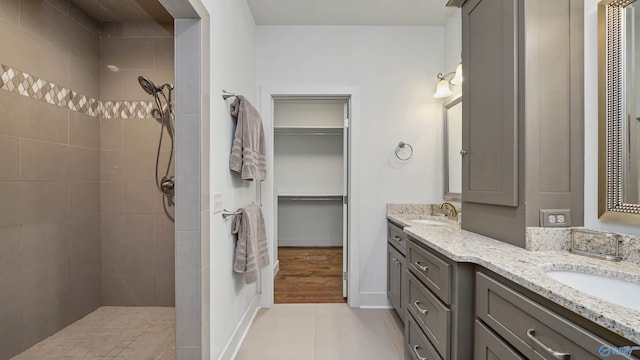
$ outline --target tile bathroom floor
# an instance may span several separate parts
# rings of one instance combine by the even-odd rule
[[[11,360],[70,360],[74,359],[127,360],[175,360],[175,309],[171,307],[102,307],[93,312],[16,356]]]
[[[403,359],[403,335],[402,325],[396,315],[390,309],[352,309],[346,304],[276,304],[270,309],[260,309],[237,355],[236,360],[251,360],[255,359],[272,360],[335,360],[346,359],[388,360]]]

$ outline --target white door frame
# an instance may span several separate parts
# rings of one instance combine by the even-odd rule
[[[359,187],[360,181],[360,99],[358,87],[340,86],[306,86],[273,86],[259,90],[260,97],[259,102],[265,132],[267,152],[267,178],[264,184],[261,199],[265,213],[270,256],[273,267],[268,268],[261,272],[261,284],[260,307],[269,308],[274,304],[274,277],[279,265],[276,261],[277,255],[277,247],[275,243],[277,236],[277,228],[274,222],[275,217],[274,170],[274,156],[273,111],[274,97],[287,96],[341,96],[348,97],[351,116],[349,134],[349,156],[350,160],[349,173],[349,193],[348,255],[348,303],[350,307],[360,307],[360,267],[359,263],[360,223],[359,213],[360,195]]]

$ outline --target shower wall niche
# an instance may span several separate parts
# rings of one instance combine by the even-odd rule
[[[152,22],[100,23],[68,1],[22,0],[0,0],[0,169],[0,328],[0,359],[8,359],[103,305],[141,305],[174,306],[174,226],[162,208],[162,197],[156,188],[154,178],[155,152],[161,125],[149,115],[152,98],[140,88],[136,76],[143,75],[158,83],[173,82],[173,27]],[[160,159],[168,159],[168,141]]]

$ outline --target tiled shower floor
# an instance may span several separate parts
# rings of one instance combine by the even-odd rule
[[[175,360],[175,309],[168,307],[101,307],[85,317],[61,330],[22,353],[16,356],[11,360],[67,360],[76,359],[113,360]]]

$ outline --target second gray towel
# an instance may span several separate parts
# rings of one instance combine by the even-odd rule
[[[262,268],[268,265],[270,261],[269,258],[264,218],[260,206],[254,204],[250,204],[243,208],[239,209],[239,213],[234,216],[232,223],[232,234],[237,234],[237,241],[233,269],[239,273],[245,273],[245,281],[247,284],[256,282],[258,278],[258,269]]]

